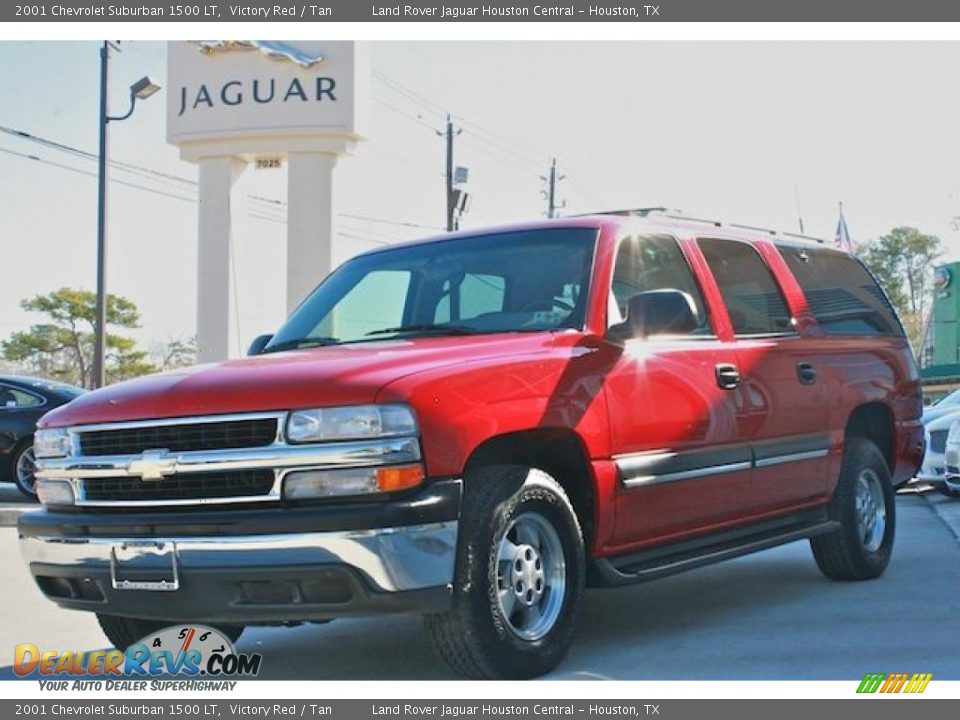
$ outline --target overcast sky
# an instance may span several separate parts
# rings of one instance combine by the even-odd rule
[[[569,212],[665,204],[701,216],[797,230],[797,196],[808,233],[832,238],[840,199],[855,242],[873,238],[902,223],[942,237],[950,260],[960,256],[960,237],[950,220],[960,213],[960,99],[953,76],[960,65],[960,43],[563,42],[379,42],[372,45],[374,77],[370,140],[338,167],[341,236],[333,252],[337,261],[380,244],[431,233],[430,229],[372,221],[370,217],[439,228],[444,216],[442,140],[434,134],[446,109],[462,118],[455,162],[469,167],[473,203],[464,228],[537,217],[544,211],[540,178],[554,153],[567,177],[559,187]],[[0,338],[37,320],[19,309],[20,299],[67,285],[94,289],[95,277],[96,165],[93,161],[0,133]],[[194,187],[173,179],[115,170],[110,191],[109,291],[127,296],[141,307],[143,327],[136,335],[145,345],[195,333],[196,211]],[[96,43],[1,42],[0,51],[0,124],[87,151],[97,150],[98,47]],[[240,344],[277,326],[284,315],[284,207],[253,198],[286,199],[285,172],[247,170],[241,180],[236,255]],[[111,158],[195,181],[197,171],[164,142],[164,102],[159,96],[140,105],[131,120],[111,126]],[[165,43],[134,42],[112,61],[113,110],[124,111],[128,84],[147,73],[165,84]],[[38,156],[44,163],[8,153]]]

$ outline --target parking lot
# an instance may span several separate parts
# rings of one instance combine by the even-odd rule
[[[898,496],[898,536],[893,560],[883,579],[862,583],[834,583],[824,579],[814,564],[806,541],[652,583],[618,590],[591,590],[571,653],[550,678],[571,679],[783,680],[788,679],[853,680],[868,672],[932,672],[937,679],[960,679],[956,643],[960,628],[960,503],[933,493]],[[269,679],[446,679],[454,676],[434,654],[418,618],[393,617],[286,628],[249,628],[238,643],[241,650],[264,654],[261,677]],[[5,590],[5,618],[0,631],[0,679],[10,679],[14,645],[29,641],[47,649],[97,649],[105,645],[93,615],[58,609],[40,596],[19,559],[14,528],[0,528],[0,582]]]

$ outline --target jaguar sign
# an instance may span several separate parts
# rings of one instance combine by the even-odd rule
[[[257,153],[260,140],[282,136],[324,138],[333,135],[348,139],[362,136],[362,119],[358,115],[358,96],[364,92],[367,73],[352,42],[199,41],[169,43],[168,58],[167,141],[180,146],[182,155],[189,158],[197,144],[209,140],[249,140],[234,143],[237,155],[253,156]]]
[[[287,308],[290,313],[332,268],[335,211],[334,172],[341,157],[352,154],[364,135],[364,116],[369,75],[364,44],[345,41],[208,40],[168,43],[167,141],[179,148],[181,158],[199,165],[197,329],[198,357],[201,362],[218,361],[239,353],[247,338],[237,338],[231,248],[234,241],[234,208],[240,204],[235,184],[247,166],[287,169]],[[144,458],[145,471],[152,476],[165,470],[152,464],[157,458]]]
[[[205,84],[201,84],[195,88],[184,86],[180,88],[180,108],[176,116],[181,117],[188,111],[214,109],[219,105],[230,107],[242,106],[246,101],[261,104],[296,102],[302,103],[327,101],[336,102],[335,90],[337,81],[331,77],[316,77],[313,83],[305,85],[300,78],[293,77],[286,87],[281,87],[279,93],[276,80],[272,78],[266,80],[254,79],[247,85],[241,80],[229,80],[218,87],[210,88]]]

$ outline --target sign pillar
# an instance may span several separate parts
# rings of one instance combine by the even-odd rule
[[[288,157],[287,273],[286,306],[288,316],[333,269],[332,248],[334,237],[335,199],[334,171],[338,158],[337,154],[318,152],[289,152]]]
[[[366,48],[360,43],[341,41],[294,41],[239,40],[168,42],[167,140],[178,147],[182,159],[199,164],[200,188],[197,311],[198,359],[202,362],[220,361],[239,353],[246,338],[238,338],[231,244],[231,204],[236,179],[248,162],[286,162],[288,175],[288,208],[286,308],[291,313],[332,269],[335,211],[334,171],[339,157],[352,154],[363,137],[369,77]]]
[[[199,171],[197,336],[198,362],[206,362],[223,359],[236,352],[237,345],[235,308],[233,303],[234,293],[232,210],[235,183],[246,163],[232,157],[213,157],[199,160]]]

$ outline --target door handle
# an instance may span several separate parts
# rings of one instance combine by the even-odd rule
[[[739,386],[741,378],[737,366],[729,363],[720,363],[715,366],[716,381],[719,387],[723,389],[734,389]]]
[[[817,378],[817,373],[815,368],[810,362],[798,362],[796,368],[799,382],[804,385],[811,385],[815,383]]]

